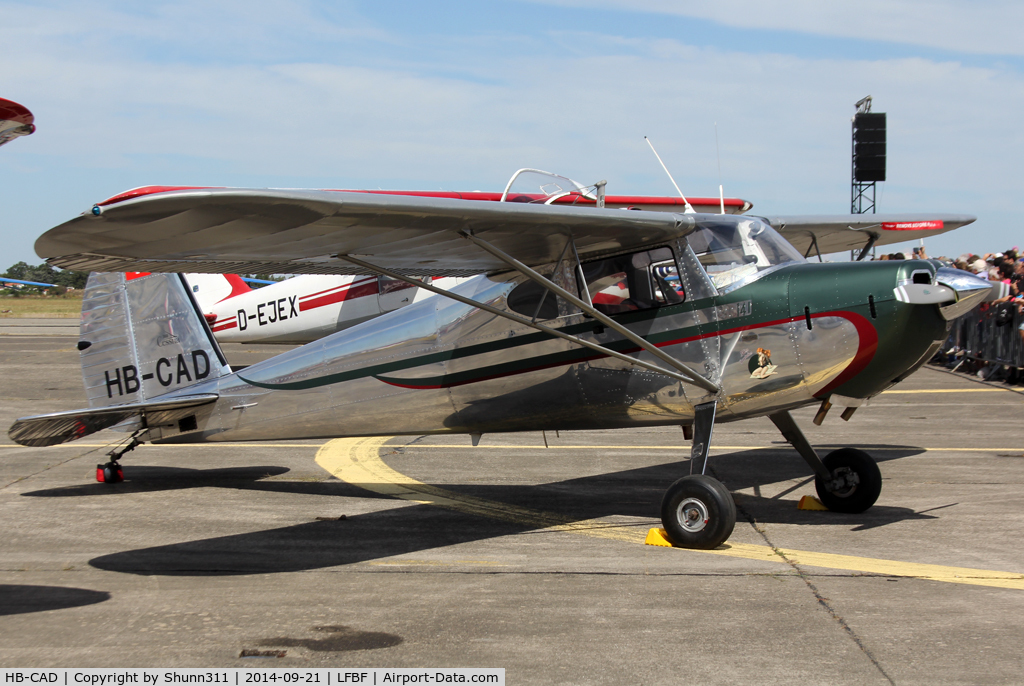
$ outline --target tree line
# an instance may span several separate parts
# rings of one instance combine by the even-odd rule
[[[8,268],[0,277],[45,283],[51,283],[61,287],[79,289],[85,288],[89,272],[56,269],[48,264],[30,265],[22,260]],[[284,280],[284,275],[260,274],[242,276],[266,280],[279,281]],[[250,287],[257,288],[264,284],[252,283]]]
[[[22,280],[56,284],[65,288],[81,289],[85,287],[89,272],[57,269],[45,264],[35,265],[30,265],[25,262],[21,261],[8,268],[0,277]]]

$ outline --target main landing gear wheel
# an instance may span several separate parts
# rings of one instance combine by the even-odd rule
[[[124,480],[122,467],[117,462],[107,462],[109,463],[97,465],[96,472],[96,480],[101,483],[106,483],[110,484],[119,483]]]
[[[664,497],[661,509],[662,522],[669,540],[678,547],[701,549],[713,549],[725,542],[733,531],[736,520],[736,508],[732,496],[721,482],[705,475],[690,475],[680,479],[670,486]]]
[[[878,466],[868,454],[855,448],[842,448],[827,455],[822,462],[834,478],[828,485],[819,474],[815,479],[816,491],[821,502],[831,511],[846,513],[860,513],[871,507],[880,495],[882,479]]]

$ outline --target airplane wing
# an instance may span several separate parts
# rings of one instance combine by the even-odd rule
[[[8,432],[11,439],[24,446],[41,447],[56,445],[114,426],[135,416],[145,415],[148,426],[157,426],[178,421],[194,413],[196,407],[212,403],[218,399],[217,394],[199,394],[179,397],[162,401],[152,401],[54,413],[18,419]]]
[[[878,246],[933,237],[973,222],[977,218],[967,215],[931,214],[863,214],[859,215],[800,215],[764,217],[766,221],[806,256],[862,249],[866,246]]]
[[[17,137],[32,134],[35,130],[34,117],[28,109],[15,102],[0,98],[0,147]]]
[[[57,285],[52,283],[28,281],[15,279],[4,277],[0,277],[0,284],[12,284],[27,285],[45,287],[56,287]]]
[[[93,207],[91,211],[45,233],[36,241],[36,253],[52,265],[75,270],[228,273],[357,274],[366,271],[334,256],[349,255],[410,276],[461,276],[509,270],[508,265],[464,239],[461,232],[469,232],[514,255],[528,266],[558,261],[571,234],[581,256],[662,244],[687,234],[696,227],[695,215],[512,203],[476,202],[457,199],[326,191],[221,189],[186,189],[166,191],[157,187],[126,193]],[[740,220],[732,215],[714,216],[716,221]]]

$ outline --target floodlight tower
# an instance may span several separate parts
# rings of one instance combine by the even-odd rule
[[[868,95],[855,104],[856,113],[852,121],[852,167],[851,214],[876,213],[876,182],[885,180],[886,152],[886,113],[871,113],[872,96]]]

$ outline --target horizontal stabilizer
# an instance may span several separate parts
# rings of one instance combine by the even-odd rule
[[[18,419],[8,432],[9,437],[18,444],[31,447],[53,446],[81,438],[139,416],[147,427],[177,422],[193,414],[196,408],[213,403],[219,398],[217,394],[197,394],[160,401],[152,401],[54,413]]]

